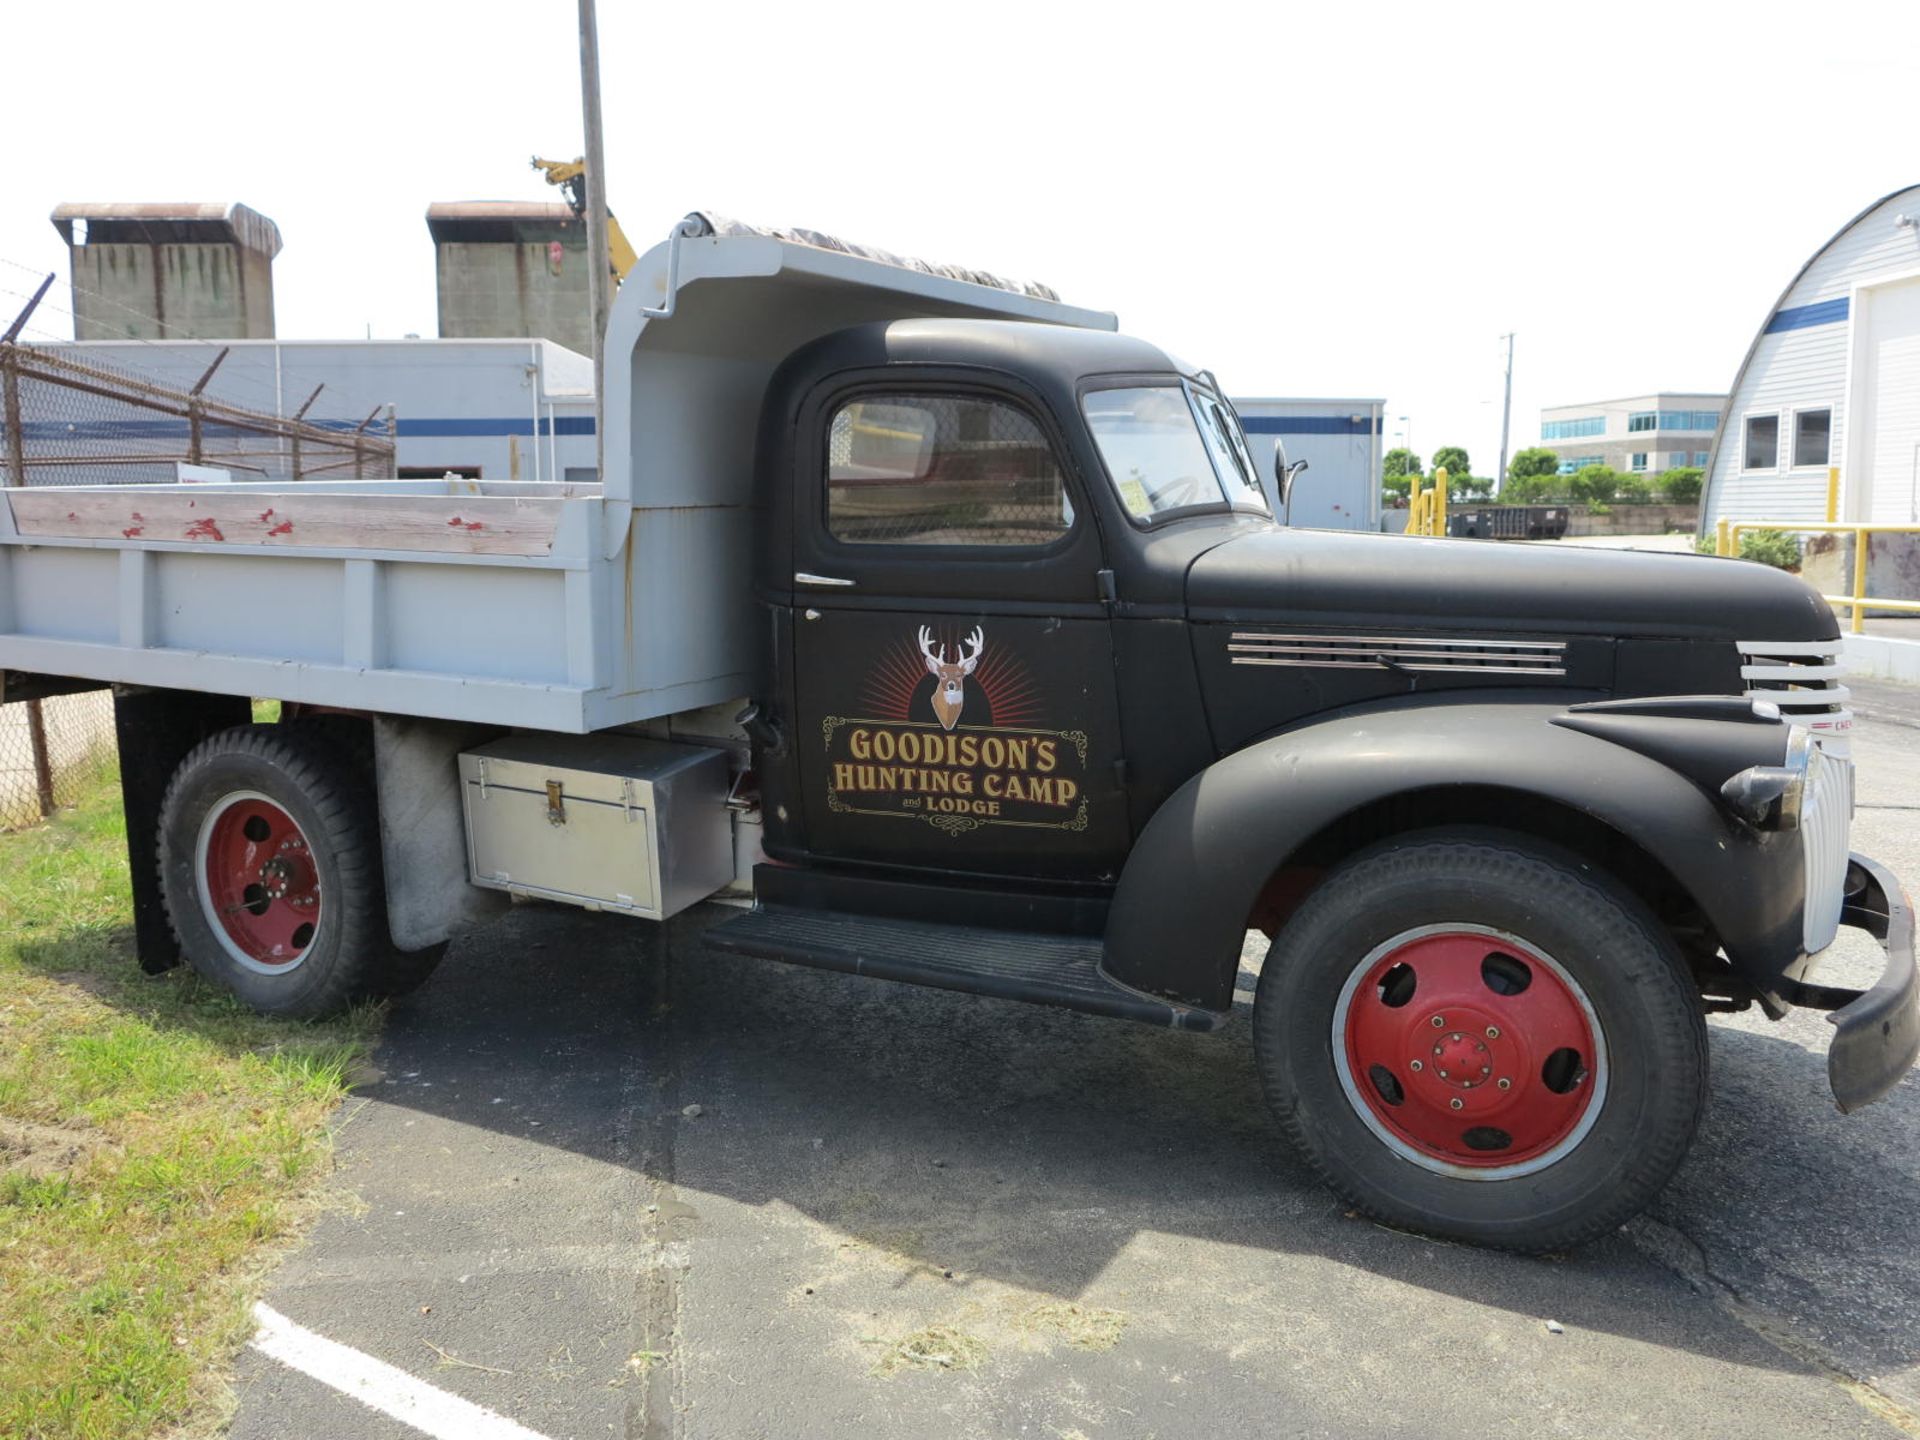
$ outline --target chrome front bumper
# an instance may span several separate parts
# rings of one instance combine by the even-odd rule
[[[1914,956],[1914,919],[1911,904],[1896,877],[1877,863],[1855,853],[1848,862],[1842,924],[1867,931],[1882,944],[1887,962],[1878,982],[1865,992],[1855,992],[1828,1016],[1836,1031],[1828,1052],[1829,1082],[1840,1111],[1849,1113],[1881,1097],[1897,1085],[1920,1056],[1920,976]]]

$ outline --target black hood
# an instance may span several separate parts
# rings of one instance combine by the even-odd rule
[[[1793,575],[1753,562],[1700,556],[1592,549],[1575,546],[1272,529],[1259,530],[1226,541],[1201,556],[1188,571],[1187,602],[1193,620],[1377,628],[1383,625],[1423,630],[1479,630],[1778,641],[1827,641],[1839,635],[1835,614],[1813,589]]]

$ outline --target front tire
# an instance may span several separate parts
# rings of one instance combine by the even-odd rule
[[[1608,1232],[1645,1206],[1673,1175],[1691,1142],[1706,1095],[1706,1037],[1700,1006],[1676,946],[1645,907],[1572,857],[1514,838],[1434,838],[1386,843],[1343,864],[1308,899],[1273,943],[1255,996],[1254,1037],[1263,1086],[1284,1130],[1326,1182],[1356,1208],[1386,1224],[1523,1252],[1564,1249]]]
[[[325,1017],[374,992],[389,953],[378,825],[367,787],[356,782],[350,758],[322,729],[295,724],[246,726],[223,731],[197,746],[178,767],[161,806],[158,861],[163,899],[182,952],[194,969],[262,1013],[297,1018]]]

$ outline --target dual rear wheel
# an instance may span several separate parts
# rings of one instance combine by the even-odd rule
[[[162,803],[159,833],[161,891],[181,951],[196,970],[262,1012],[306,1019],[333,1013],[358,1000],[400,994],[424,981],[444,952],[444,945],[409,953],[398,952],[388,935],[383,870],[370,755],[342,723],[307,721],[238,727],[210,737],[181,761]]]
[[[1515,839],[1440,836],[1392,842],[1351,860],[1326,879],[1277,936],[1260,979],[1253,1021],[1262,1084],[1285,1132],[1327,1183],[1359,1210],[1390,1225],[1524,1251],[1564,1249],[1610,1230],[1644,1207],[1671,1177],[1690,1144],[1706,1094],[1706,1035],[1697,996],[1671,937],[1636,899],[1572,857]]]

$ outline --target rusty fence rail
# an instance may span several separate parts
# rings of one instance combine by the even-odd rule
[[[190,388],[179,388],[95,354],[22,342],[20,336],[54,278],[49,276],[0,336],[0,485],[15,487],[177,482],[181,464],[224,470],[234,479],[294,480],[389,477],[395,473],[395,423],[392,406],[380,406],[363,416],[329,416],[322,401],[324,386],[316,387],[291,415],[249,408],[207,392],[231,351],[210,344],[211,358]]]
[[[181,463],[225,469],[236,479],[378,478],[394,474],[393,419],[386,406],[356,420],[308,418],[318,390],[294,416],[278,416],[207,396],[205,389],[228,352],[222,348],[191,390],[176,389],[97,360],[0,339],[0,465],[7,487],[176,482]]]

